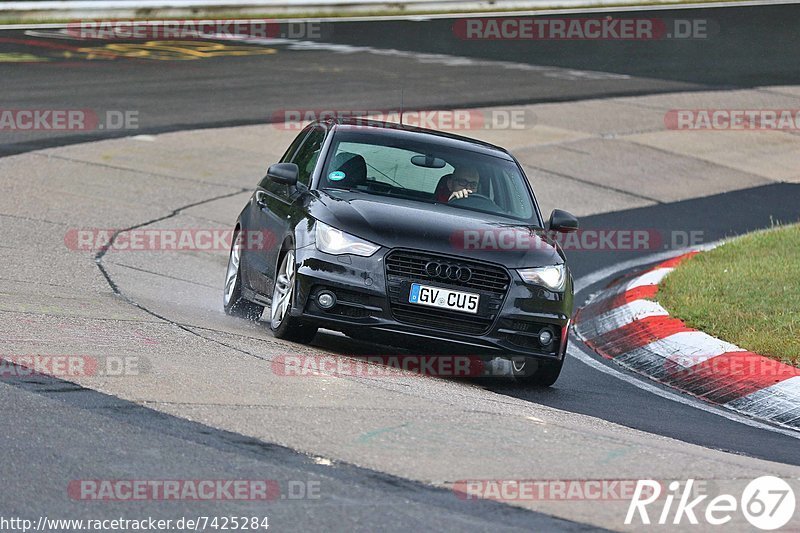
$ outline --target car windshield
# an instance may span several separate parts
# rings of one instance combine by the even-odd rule
[[[453,208],[477,211],[538,224],[531,196],[519,168],[513,161],[489,155],[426,141],[377,136],[368,132],[342,131],[336,133],[322,173],[319,189],[344,189],[373,195],[398,197],[429,203],[445,204]]]

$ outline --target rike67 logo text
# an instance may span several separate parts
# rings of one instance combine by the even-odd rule
[[[662,484],[654,480],[639,480],[627,512],[624,524],[629,525],[635,523],[648,524],[655,523],[661,525],[670,524],[674,525],[685,524],[698,525],[702,522],[714,526],[721,526],[730,523],[740,512],[752,526],[762,530],[774,530],[785,526],[793,517],[796,504],[795,494],[792,488],[785,480],[772,476],[763,476],[749,482],[738,498],[731,494],[721,494],[709,499],[708,494],[699,494],[695,487],[695,479],[689,479],[682,487],[679,481],[669,482],[667,494],[662,494]]]

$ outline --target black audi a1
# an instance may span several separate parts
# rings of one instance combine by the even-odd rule
[[[354,338],[414,347],[445,345],[460,353],[507,359],[517,380],[545,386],[555,383],[563,365],[573,301],[573,281],[564,254],[552,235],[577,230],[577,218],[556,209],[545,224],[529,182],[517,161],[503,148],[464,137],[389,123],[352,118],[314,122],[303,130],[260,182],[237,220],[224,286],[224,307],[227,314],[257,320],[269,306],[269,326],[277,338],[310,343],[319,327],[341,331]]]

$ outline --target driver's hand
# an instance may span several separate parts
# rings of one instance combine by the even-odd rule
[[[461,199],[466,198],[469,196],[470,192],[467,188],[456,191],[454,191],[450,196],[448,200],[449,201],[453,200],[454,199]]]

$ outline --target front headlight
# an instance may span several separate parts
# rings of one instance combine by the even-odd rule
[[[367,257],[375,253],[381,247],[318,221],[316,223],[316,248],[321,251],[329,254],[338,255],[349,254]]]
[[[552,291],[562,291],[565,287],[567,275],[566,267],[563,263],[559,265],[522,269],[517,270],[523,280],[527,283],[543,286]]]

